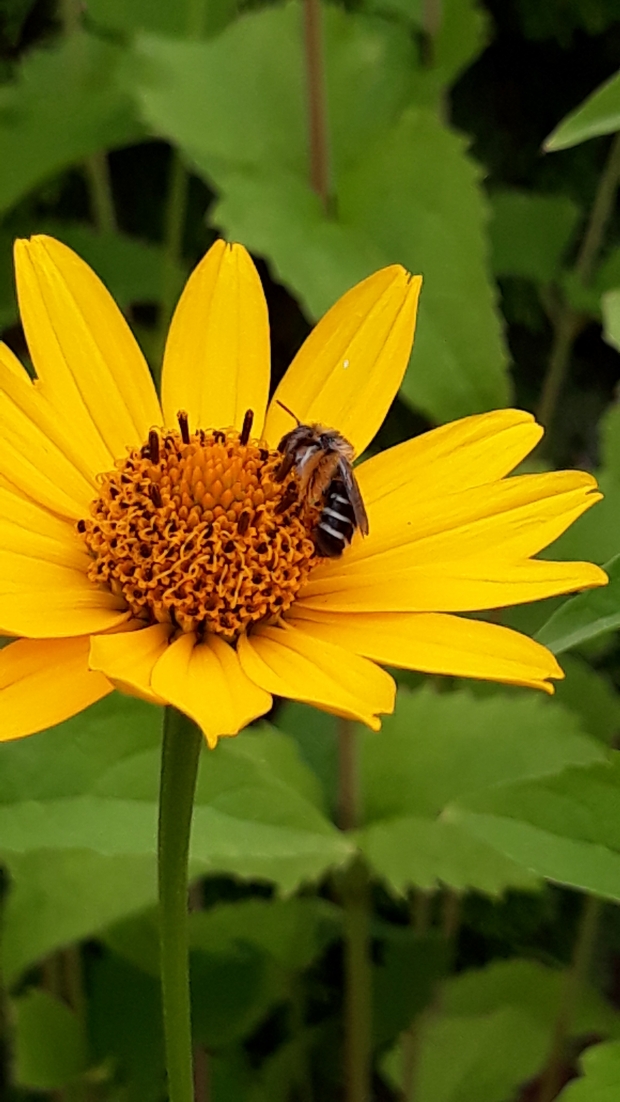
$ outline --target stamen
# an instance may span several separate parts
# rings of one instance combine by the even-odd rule
[[[151,429],[149,433],[149,457],[154,464],[158,464],[160,459],[160,445],[159,434],[155,429]]]
[[[163,504],[161,493],[159,486],[155,483],[150,483],[148,492],[151,499],[156,508],[161,508]]]
[[[240,434],[239,443],[243,446],[247,445],[249,439],[254,417],[253,409],[248,409],[245,414],[242,429]]]
[[[244,535],[248,529],[250,524],[250,514],[247,510],[243,510],[239,517],[238,524],[238,531],[240,535]]]
[[[190,444],[189,422],[188,413],[182,410],[177,412],[177,418],[179,425],[182,440],[185,445]]]

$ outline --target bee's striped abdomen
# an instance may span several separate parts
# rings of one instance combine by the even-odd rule
[[[330,484],[325,496],[325,504],[319,522],[315,531],[315,541],[319,554],[328,557],[338,557],[350,543],[356,527],[354,511],[343,482],[338,478],[334,478]]]

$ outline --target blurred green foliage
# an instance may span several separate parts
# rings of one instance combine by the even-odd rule
[[[620,771],[615,748],[620,727],[618,554],[620,550],[620,424],[615,392],[620,376],[620,229],[616,132],[620,126],[620,2],[601,0],[346,0],[323,5],[329,145],[327,203],[310,186],[302,1],[178,0],[0,0],[0,323],[5,341],[25,357],[11,274],[11,240],[36,232],[54,233],[97,269],[126,312],[156,373],[165,319],[192,265],[218,233],[244,242],[259,264],[269,303],[276,380],[316,319],[349,286],[382,265],[399,261],[425,278],[415,350],[399,396],[378,439],[383,447],[441,421],[513,402],[543,414],[549,431],[535,469],[565,464],[596,470],[607,498],[558,542],[551,554],[610,562],[610,588],[504,616],[562,654],[567,676],[554,701],[510,689],[402,676],[397,709],[378,736],[359,731],[363,815],[357,831],[338,830],[337,720],[299,704],[278,704],[271,717],[203,757],[192,842],[191,972],[200,1102],[340,1102],[342,1096],[343,918],[339,875],[352,858],[365,860],[371,880],[371,972],[376,1102],[551,1102],[543,1074],[560,1015],[567,1016],[555,1092],[568,1102],[612,1102],[620,1089],[620,920]],[[0,1097],[8,1102],[165,1102],[155,910],[155,845],[160,717],[157,708],[115,695],[54,730],[0,747],[0,857],[4,871],[0,969],[4,983]],[[579,943],[581,895],[608,901],[590,970],[566,1015],[572,946]]]

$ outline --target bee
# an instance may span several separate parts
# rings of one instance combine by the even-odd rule
[[[368,519],[360,490],[351,465],[354,454],[353,446],[337,431],[316,423],[304,425],[282,402],[277,403],[297,421],[297,427],[283,436],[278,447],[283,459],[276,473],[276,479],[281,482],[293,467],[301,479],[300,496],[311,506],[323,500],[323,508],[313,536],[319,554],[326,557],[339,557],[351,541],[357,528],[364,537],[369,533]]]

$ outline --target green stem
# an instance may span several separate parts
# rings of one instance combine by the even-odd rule
[[[89,187],[93,219],[100,234],[109,234],[117,231],[117,225],[107,156],[105,151],[101,150],[87,158],[84,165]]]
[[[330,195],[329,143],[321,4],[319,0],[304,0],[304,45],[306,65],[308,116],[309,161],[310,186],[321,199],[325,212],[329,211]]]
[[[169,1102],[194,1102],[193,1078],[188,946],[188,854],[193,804],[202,736],[195,724],[171,706],[165,709],[161,765],[158,842],[159,905],[162,994],[169,1095]]]
[[[606,228],[613,209],[620,176],[620,132],[613,139],[605,166],[600,176],[593,204],[574,267],[575,272],[584,287],[590,283],[603,241]],[[557,404],[571,358],[573,344],[583,324],[582,315],[566,302],[560,309],[554,323],[554,335],[547,373],[543,385],[537,416],[539,421],[549,430],[555,413]]]
[[[93,219],[100,233],[114,233],[117,228],[107,157],[105,150],[100,150],[86,158],[84,162],[84,169],[88,187]],[[82,19],[82,10],[79,0],[58,0],[58,15],[65,35],[68,39],[80,31]]]
[[[553,1031],[549,1054],[536,1102],[552,1102],[556,1097],[562,1085],[564,1064],[566,1059],[567,1042],[573,1022],[582,986],[586,978],[596,937],[602,903],[596,896],[587,896],[584,901],[581,919],[573,953],[573,960],[566,976],[558,1014]]]

